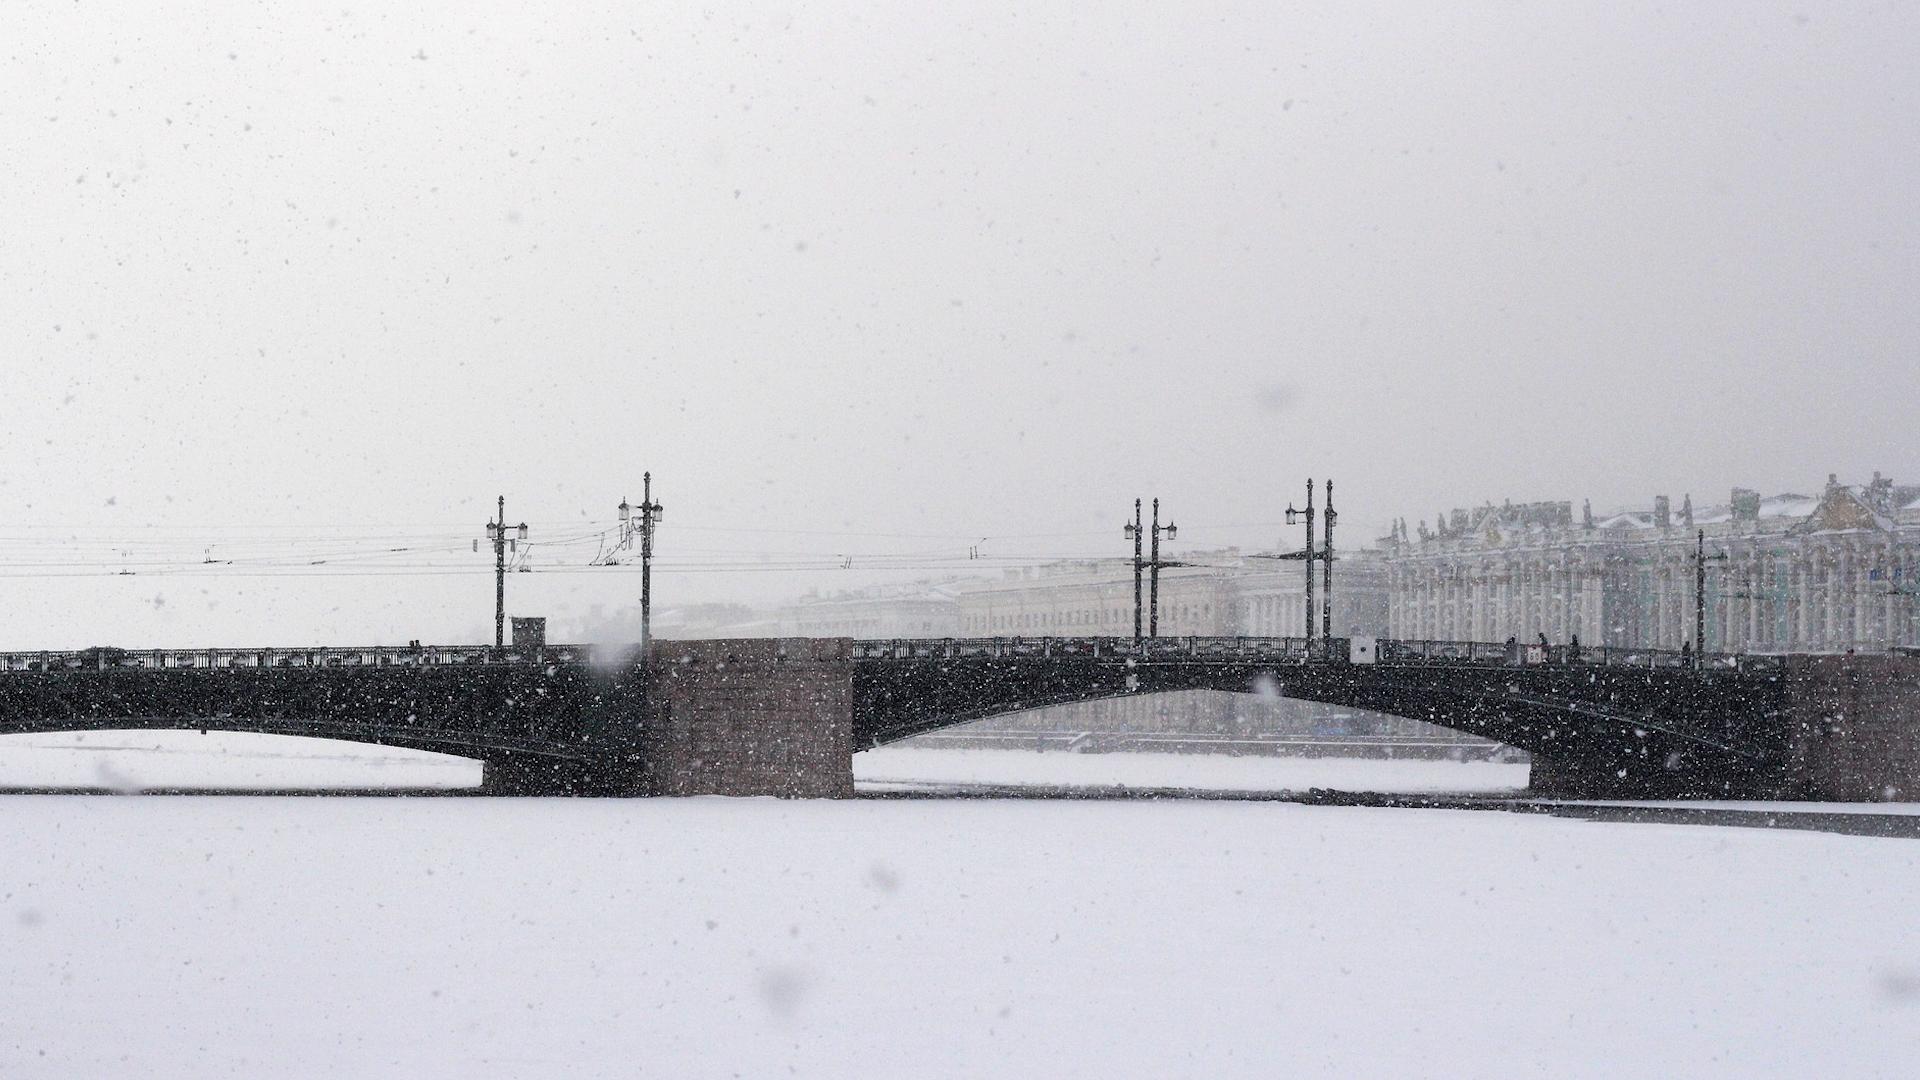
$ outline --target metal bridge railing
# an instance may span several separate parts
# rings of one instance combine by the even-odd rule
[[[1185,637],[1148,638],[1139,642],[1124,637],[1018,637],[861,640],[853,643],[854,659],[883,660],[1048,657],[1104,657],[1167,661],[1268,663],[1357,662],[1390,665],[1555,666],[1584,665],[1682,670],[1695,667],[1694,656],[1682,651],[1643,648],[1548,646],[1442,640],[1377,639],[1371,660],[1355,660],[1354,639],[1334,638],[1329,640],[1288,637]],[[1782,657],[1762,654],[1706,654],[1698,665],[1709,670],[1779,670]]]
[[[993,638],[887,639],[854,641],[853,658],[872,660],[907,659],[954,659],[996,657],[1084,657],[1239,660],[1244,659],[1307,661],[1316,649],[1313,642],[1303,638],[1168,637],[1143,640],[1137,644],[1129,637],[1007,637]]]
[[[1566,666],[1570,664],[1681,670],[1694,666],[1693,656],[1672,650],[1602,647],[1546,646],[1477,642],[1379,639],[1367,660],[1354,647],[1356,639],[1340,638],[1185,636],[1146,639],[1136,643],[1131,637],[1017,637],[861,640],[852,645],[855,660],[957,659],[1001,657],[1117,658],[1165,662],[1314,663],[1372,663],[1388,665]],[[129,650],[106,647],[72,650],[0,652],[0,674],[102,670],[239,670],[269,668],[325,668],[483,666],[586,661],[594,649],[583,645],[547,645],[529,652],[475,645],[166,650]],[[1780,670],[1782,657],[1763,654],[1707,654],[1699,665],[1709,670]]]
[[[234,648],[136,650],[100,647],[77,650],[52,650],[0,652],[0,674],[122,670],[226,670],[285,668],[432,667],[462,665],[508,665],[550,661],[567,662],[586,659],[589,649],[584,646],[554,645],[534,651],[497,650],[489,646],[408,646],[232,649]]]

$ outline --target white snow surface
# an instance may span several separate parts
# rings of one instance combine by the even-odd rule
[[[928,785],[985,784],[1082,787],[1174,787],[1207,790],[1303,791],[1315,787],[1339,790],[1420,793],[1461,792],[1521,792],[1527,785],[1529,765],[1522,763],[1248,756],[1238,757],[1213,754],[1036,752],[1022,750],[883,747],[855,755],[855,778],[863,789],[877,790]]]
[[[1486,812],[1409,811],[1230,802],[333,799],[254,797],[11,796],[0,800],[11,838],[0,915],[0,1076],[25,1077],[951,1077],[1910,1076],[1920,1019],[1920,843],[1778,830],[1612,825]]]
[[[960,800],[862,801],[0,796],[9,841],[0,901],[0,1076],[9,1077],[835,1077],[1708,1076],[1909,1076],[1920,1023],[1920,843],[1793,831],[1577,822],[1532,815],[1243,803]],[[476,763],[369,747],[234,735],[144,732],[0,739],[0,775],[42,784],[64,767],[81,783],[193,785],[473,783]],[[865,779],[1231,787],[1342,786],[1445,790],[1525,782],[1524,765],[893,749],[855,758]]]
[[[481,779],[481,763],[469,759],[421,751],[301,737],[198,730],[138,730],[0,736],[0,788],[72,788],[132,791],[160,788],[220,790],[333,790],[349,788],[449,789],[477,786]]]
[[[207,790],[448,789],[474,787],[481,779],[480,763],[452,756],[327,740],[243,733],[163,730],[45,734],[0,737],[0,788],[199,789]],[[1199,790],[1303,790],[1314,788],[1408,792],[1517,792],[1527,785],[1527,765],[1510,763],[1270,757],[1156,753],[1085,754],[1015,750],[888,747],[856,754],[853,768],[862,788],[972,783],[1059,786],[1187,787]]]

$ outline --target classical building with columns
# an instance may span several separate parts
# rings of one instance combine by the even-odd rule
[[[1920,644],[1920,485],[1897,485],[1877,473],[1867,485],[1844,485],[1831,475],[1820,495],[1772,495],[1735,487],[1726,504],[1696,509],[1689,495],[1677,509],[1662,495],[1651,507],[1596,517],[1586,506],[1576,521],[1570,501],[1459,508],[1413,531],[1401,520],[1381,543],[1388,582],[1389,633],[1392,637],[1488,641],[1545,637],[1559,644],[1577,635],[1582,644],[1679,649],[1694,639],[1697,545],[1705,534],[1706,650],[1732,652],[1873,650]]]

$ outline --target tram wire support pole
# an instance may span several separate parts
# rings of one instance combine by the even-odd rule
[[[1164,566],[1180,565],[1172,563],[1163,563],[1159,554],[1159,543],[1163,533],[1170,541],[1177,536],[1177,526],[1170,522],[1164,527],[1159,524],[1159,501],[1156,497],[1153,501],[1153,515],[1150,569],[1149,638],[1158,638],[1158,586],[1160,569]]]
[[[648,655],[651,643],[650,618],[651,595],[650,584],[654,532],[663,515],[663,505],[651,499],[651,471],[643,473],[643,502],[637,507],[631,506],[623,499],[618,508],[621,531],[621,547],[630,546],[635,536],[639,537],[642,563],[641,586],[641,653],[643,658]]]
[[[1709,559],[1724,561],[1730,557],[1723,551],[1709,557],[1704,550],[1704,528],[1697,531],[1696,551],[1693,556],[1695,567],[1695,617],[1693,662],[1696,669],[1705,668],[1705,607],[1706,565]]]
[[[1337,516],[1333,506],[1333,482],[1329,478],[1325,483],[1326,502],[1322,523],[1324,541],[1320,556],[1323,562],[1322,617],[1322,634],[1323,648],[1331,649],[1331,619],[1332,613],[1334,549],[1333,532]],[[1311,563],[1309,563],[1309,578],[1311,578]]]
[[[1287,525],[1297,524],[1304,520],[1306,532],[1306,545],[1303,557],[1305,569],[1305,641],[1310,655],[1313,647],[1315,615],[1313,564],[1316,558],[1314,539],[1314,525],[1316,512],[1314,506],[1314,482],[1309,477],[1306,487],[1306,506],[1304,510],[1298,510],[1289,503],[1286,512]]]
[[[504,495],[499,495],[497,505],[497,518],[487,524],[486,531],[496,556],[496,583],[495,650],[504,649],[504,583],[506,568],[505,556],[511,544],[517,553],[517,542],[524,541],[528,538],[528,526],[524,521],[517,525],[517,539],[509,539],[504,513]]]

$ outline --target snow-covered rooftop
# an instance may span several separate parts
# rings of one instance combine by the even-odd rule
[[[1868,484],[1843,485],[1831,476],[1821,495],[1785,492],[1762,497],[1754,491],[1735,487],[1729,501],[1694,507],[1690,495],[1676,501],[1661,497],[1666,509],[1622,508],[1600,514],[1584,509],[1577,519],[1569,519],[1567,503],[1487,504],[1442,515],[1432,536],[1444,540],[1457,539],[1502,543],[1523,538],[1530,533],[1582,529],[1589,520],[1593,529],[1616,534],[1698,526],[1731,526],[1743,521],[1757,522],[1768,531],[1782,530],[1879,528],[1891,530],[1920,519],[1920,485],[1897,486],[1876,472]],[[1403,539],[1411,532],[1402,521],[1395,527]]]

